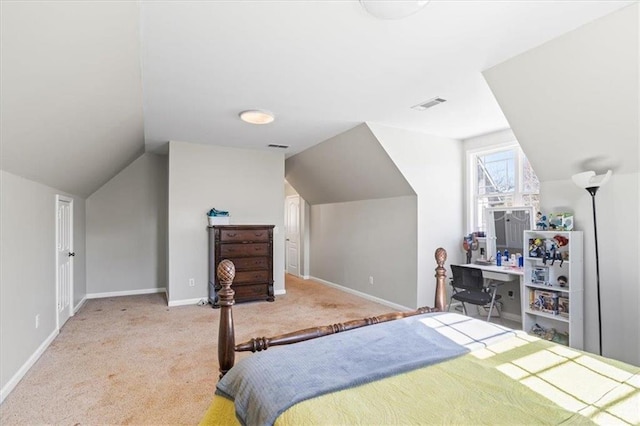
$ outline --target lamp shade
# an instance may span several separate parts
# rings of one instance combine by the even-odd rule
[[[593,171],[587,171],[573,175],[572,178],[573,181],[578,187],[586,189],[589,188],[597,188],[604,185],[610,178],[612,174],[612,170],[608,170],[605,174],[598,175]]]

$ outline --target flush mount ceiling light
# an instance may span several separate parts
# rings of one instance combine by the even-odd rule
[[[255,124],[266,124],[270,123],[274,121],[274,116],[271,112],[263,110],[246,110],[239,113],[240,119],[248,123]]]
[[[390,20],[395,19],[401,19],[409,16],[417,12],[426,6],[431,0],[422,1],[416,0],[360,0],[361,4],[366,11],[377,18]]]

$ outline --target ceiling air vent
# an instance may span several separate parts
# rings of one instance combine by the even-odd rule
[[[436,97],[431,99],[430,99],[420,104],[415,105],[410,108],[421,111],[425,110],[441,103],[446,102],[446,99]]]
[[[289,146],[285,145],[273,144],[269,144],[268,147],[274,148],[285,149],[289,148]]]

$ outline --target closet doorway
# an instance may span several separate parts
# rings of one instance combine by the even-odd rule
[[[290,195],[285,198],[285,269],[286,273],[299,277],[300,275],[300,251],[299,247],[300,241],[300,199],[299,195]]]

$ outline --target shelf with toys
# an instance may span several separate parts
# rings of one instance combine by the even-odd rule
[[[583,349],[583,236],[581,231],[567,231],[553,230],[547,231],[531,230],[524,232],[524,271],[522,303],[523,321],[523,330],[539,335],[550,335],[555,340],[578,349]]]

